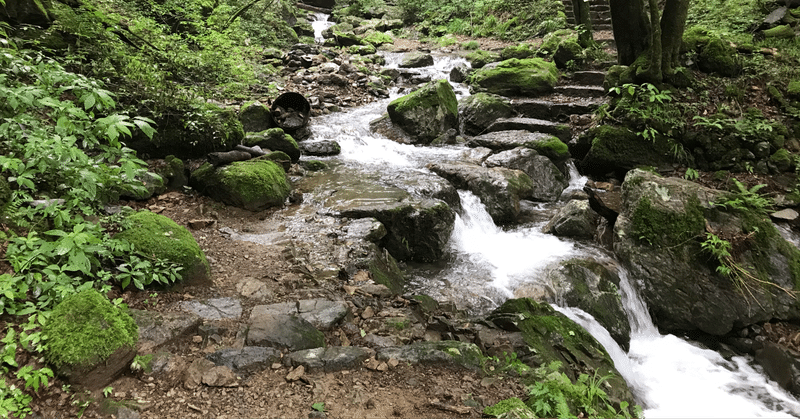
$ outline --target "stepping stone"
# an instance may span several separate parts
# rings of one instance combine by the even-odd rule
[[[238,319],[242,313],[242,309],[240,301],[232,298],[216,298],[203,301],[185,301],[180,304],[182,310],[195,314],[206,320]]]
[[[518,98],[511,101],[512,108],[520,115],[527,118],[542,119],[551,120],[556,119],[560,116],[566,116],[576,114],[590,114],[604,102],[603,100],[582,98],[569,102],[555,102],[547,100],[527,98]]]
[[[289,358],[294,366],[302,366],[307,370],[320,370],[326,372],[332,372],[355,369],[359,368],[364,361],[369,358],[372,351],[366,348],[358,347],[348,347],[334,346],[336,347],[317,348],[299,351],[289,354]]]
[[[343,319],[350,312],[348,307],[343,301],[333,301],[321,299],[312,299],[310,300],[300,300],[296,302],[281,303],[269,305],[261,305],[254,307],[251,313],[251,318],[258,315],[264,314],[287,315],[297,315],[310,323],[316,328],[320,330],[329,330]]]
[[[603,86],[606,74],[604,71],[577,71],[573,73],[572,80],[579,84],[586,85]]]
[[[555,92],[567,96],[572,96],[586,98],[599,98],[605,96],[606,92],[602,86],[589,86],[572,85],[568,86],[555,86]]]
[[[487,128],[487,132],[522,130],[534,133],[542,133],[554,135],[563,141],[568,142],[571,136],[570,129],[568,125],[563,124],[540,119],[530,118],[500,118],[493,123]]]
[[[202,322],[201,317],[194,314],[180,313],[160,313],[151,311],[143,310],[130,309],[130,313],[138,327],[139,335],[139,340],[144,345],[145,341],[154,349],[163,345],[167,344],[180,337],[195,333]]]
[[[265,346],[277,348],[285,348],[291,351],[316,348],[324,346],[324,335],[309,322],[299,317],[287,315],[263,313],[257,313],[250,316],[250,323],[245,342],[246,346]]]
[[[206,358],[218,366],[226,366],[238,374],[243,374],[254,373],[267,368],[276,362],[280,362],[281,352],[273,348],[247,346],[240,349],[222,349],[207,356]]]

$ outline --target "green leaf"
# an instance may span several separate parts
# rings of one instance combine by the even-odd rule
[[[91,109],[95,104],[96,100],[94,95],[92,94],[88,94],[87,96],[86,94],[86,98],[84,101],[84,109],[87,110]]]

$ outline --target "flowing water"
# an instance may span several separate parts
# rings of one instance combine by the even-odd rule
[[[323,13],[315,13],[311,15],[314,19],[311,23],[311,25],[314,30],[314,34],[315,42],[320,44],[324,42],[324,37],[322,36],[322,32],[334,25],[335,23],[328,20],[330,15]]]
[[[604,345],[649,417],[800,417],[800,405],[797,400],[772,382],[746,357],[723,358],[720,354],[678,337],[659,334],[634,287],[620,267],[621,296],[632,327],[630,349],[626,354],[591,316],[576,308],[556,307],[562,312],[584,327]],[[582,247],[573,242],[541,233],[541,222],[504,229],[495,225],[478,198],[469,192],[458,191],[463,205],[451,237],[449,256],[441,263],[410,267],[412,287],[437,299],[452,302],[462,308],[476,312],[486,312],[511,297],[517,287],[537,281],[540,272],[560,260],[581,256],[604,257],[601,250]],[[425,166],[430,161],[457,160],[468,151],[462,146],[428,147],[399,144],[369,131],[368,123],[385,112],[388,99],[348,111],[311,119],[311,128],[315,138],[336,140],[341,145],[342,153],[334,159],[344,164],[381,173],[407,176],[426,171]],[[447,71],[461,60],[438,56],[435,66],[424,70],[436,78],[447,78]],[[569,189],[580,189],[587,180],[573,168]],[[398,56],[388,55],[389,66],[396,65]],[[457,86],[458,95],[466,94],[464,86]]]

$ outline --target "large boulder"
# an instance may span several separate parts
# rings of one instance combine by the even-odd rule
[[[515,222],[520,212],[520,199],[530,198],[533,188],[533,183],[529,176],[520,170],[497,167],[489,168],[467,163],[458,164],[448,163],[433,163],[428,166],[428,169],[450,181],[457,189],[468,189],[478,196],[495,222],[501,224]]]
[[[58,374],[67,377],[70,383],[93,389],[103,388],[127,369],[136,352],[138,333],[136,324],[127,311],[114,305],[104,296],[94,289],[90,289],[69,296],[56,305],[42,331],[47,338],[44,355],[49,364],[55,367]]]
[[[245,133],[254,132],[261,132],[273,127],[274,125],[269,107],[257,101],[242,106],[239,113],[239,119],[242,124]]]
[[[659,135],[655,141],[648,140],[624,127],[608,125],[604,125],[591,129],[587,134],[591,147],[588,153],[579,164],[582,173],[590,176],[601,177],[611,174],[621,179],[628,170],[638,167],[647,166],[670,169],[675,160],[668,142]]]
[[[449,130],[458,128],[458,108],[456,96],[451,85],[445,80],[439,80],[428,83],[410,94],[394,100],[388,105],[387,110],[392,123],[398,126],[413,137],[416,143],[428,144]]]
[[[505,131],[498,131],[480,135],[475,137],[468,142],[468,145],[472,147],[485,147],[494,150],[510,150],[519,147],[524,147],[532,149],[536,151],[540,154],[549,158],[558,165],[566,161],[570,156],[569,150],[567,145],[557,137],[547,134],[522,130],[509,130]]]
[[[184,280],[205,280],[209,274],[209,265],[207,259],[192,235],[185,227],[179,225],[167,217],[147,211],[140,211],[126,218],[131,226],[114,237],[131,243],[136,250],[149,256],[175,263],[182,267],[181,275]]]
[[[478,93],[465,97],[458,102],[458,110],[461,134],[473,136],[484,133],[493,122],[500,118],[506,118],[510,117],[514,114],[513,109],[509,100],[497,95],[486,93]]]
[[[610,376],[607,382],[608,386],[604,389],[612,402],[632,401],[633,397],[630,390],[603,346],[598,342],[584,329],[565,316],[546,304],[539,303],[528,298],[507,300],[503,305],[487,316],[487,320],[501,329],[511,332],[520,332],[525,342],[521,347],[513,348],[522,362],[532,366],[546,365],[554,361],[559,361],[565,374],[574,382],[581,373],[597,374],[597,376]]]
[[[623,183],[623,207],[614,227],[614,249],[620,261],[628,267],[631,280],[639,286],[642,298],[647,303],[656,326],[665,330],[688,331],[697,330],[714,335],[722,335],[754,323],[775,319],[797,320],[800,316],[797,299],[792,293],[800,279],[800,251],[781,237],[767,216],[754,210],[725,211],[725,207],[713,203],[736,198],[727,193],[703,187],[695,183],[676,178],[663,178],[643,170],[631,170]],[[731,276],[718,272],[720,260],[708,250],[707,232],[711,232],[735,245],[730,251],[734,269],[741,268],[743,272],[733,271]]]
[[[154,118],[156,125],[156,132],[151,139],[137,130],[127,145],[138,152],[140,156],[145,154],[151,158],[162,158],[168,155],[173,155],[183,158],[193,158],[202,157],[210,152],[231,150],[244,139],[244,130],[234,110],[230,109],[224,109],[212,104],[205,104],[189,113],[184,109],[163,112],[163,116]]]
[[[514,149],[502,151],[487,158],[484,163],[486,167],[503,167],[520,170],[527,174],[532,181],[532,190],[528,199],[539,201],[557,201],[564,190],[569,186],[569,182],[563,174],[549,158],[538,154],[534,149],[519,147]]]
[[[259,132],[248,132],[244,139],[243,144],[250,147],[257,145],[263,149],[285,152],[291,158],[292,162],[297,162],[301,155],[301,151],[296,141],[281,128],[272,128]]]
[[[13,25],[26,24],[40,26],[44,27],[49,26],[52,21],[51,11],[52,5],[50,0],[5,0],[4,4],[0,4],[0,21],[4,21],[9,22]]]
[[[399,65],[400,68],[415,68],[431,66],[434,64],[434,59],[430,53],[418,52],[412,52],[404,55],[402,61]]]
[[[207,162],[191,174],[191,185],[200,192],[206,194],[214,199],[225,203],[252,211],[259,211],[272,207],[283,205],[291,190],[291,186],[282,167],[275,162],[261,158],[237,162],[221,167],[215,167]]]
[[[555,65],[540,58],[528,58],[526,59],[511,59],[496,63],[489,64],[474,72],[470,78],[470,85],[477,91],[483,91],[505,96],[534,96],[552,92],[559,76],[558,70]]]

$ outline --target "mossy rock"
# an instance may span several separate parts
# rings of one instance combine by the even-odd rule
[[[413,137],[414,143],[428,144],[441,135],[449,130],[458,128],[458,103],[453,88],[447,80],[438,80],[428,83],[412,93],[394,100],[387,107],[389,117],[394,124]]]
[[[314,172],[324,170],[328,168],[328,166],[325,162],[318,160],[310,160],[303,163],[303,167],[307,170]]]
[[[521,43],[521,44],[505,47],[500,53],[501,60],[507,60],[512,58],[523,59],[531,57],[537,52],[531,48],[530,44]]]
[[[291,191],[291,186],[282,167],[273,161],[261,158],[245,161],[235,162],[226,166],[217,168],[207,162],[191,174],[191,184],[199,191],[206,194],[214,199],[230,205],[253,211],[260,211],[277,206],[282,206]]]
[[[501,61],[500,55],[496,53],[488,51],[482,50],[479,50],[468,53],[464,58],[470,63],[471,67],[476,69],[481,68],[490,63]]]
[[[792,154],[788,150],[784,149],[780,149],[773,154],[769,157],[770,162],[774,164],[780,172],[788,172],[793,168],[794,164],[794,160]]]
[[[167,217],[147,211],[140,211],[126,218],[131,223],[131,227],[117,234],[115,238],[126,240],[132,244],[136,250],[149,256],[175,263],[182,267],[181,275],[183,280],[204,280],[208,278],[209,272],[209,265],[207,259],[192,235],[185,227],[179,225]]]
[[[504,330],[521,332],[523,338],[529,349],[528,353],[518,353],[518,358],[529,366],[536,367],[556,361],[561,362],[565,374],[573,381],[588,370],[596,372],[599,376],[612,375],[608,382],[611,387],[607,391],[612,401],[631,401],[633,397],[627,385],[615,368],[612,360],[602,345],[583,328],[547,304],[540,303],[528,298],[509,300],[490,314],[486,319]]]
[[[290,157],[292,162],[297,162],[301,155],[301,151],[297,143],[292,136],[286,133],[280,128],[271,128],[264,131],[253,133],[248,133],[243,141],[244,145],[251,147],[257,145],[262,148],[275,151],[281,151],[285,153]]]
[[[155,118],[157,132],[151,140],[137,130],[128,145],[141,155],[145,154],[152,158],[162,158],[168,155],[173,155],[183,158],[196,158],[203,157],[208,153],[218,151],[227,151],[240,144],[244,136],[244,129],[233,109],[224,109],[212,104],[205,104],[194,111],[188,111],[184,109],[163,112],[163,116]]]
[[[512,59],[489,65],[477,70],[470,75],[469,84],[477,91],[482,91],[507,96],[534,96],[551,92],[554,88],[559,76],[558,70],[555,65],[540,58],[530,58],[526,59]]]
[[[609,125],[604,125],[590,129],[588,133],[592,144],[588,153],[580,163],[583,173],[593,176],[602,177],[612,173],[621,179],[627,171],[637,167],[645,166],[660,167],[670,167],[674,161],[669,144],[664,138],[658,136],[654,142],[647,140],[626,128]]]
[[[787,95],[793,99],[798,100],[800,100],[800,80],[793,80],[788,83],[787,90]]]
[[[551,57],[556,51],[562,42],[570,40],[578,41],[578,34],[576,31],[569,29],[560,29],[545,35],[541,44],[537,52],[540,56],[547,57]]]
[[[240,108],[239,117],[245,133],[252,132],[260,132],[266,130],[275,126],[269,107],[257,101],[254,102],[246,103]]]
[[[125,310],[112,304],[107,298],[94,289],[89,289],[69,296],[56,305],[42,331],[46,338],[44,356],[48,363],[55,367],[58,374],[67,377],[71,383],[93,389],[100,388],[106,385],[127,369],[136,352],[135,348],[138,340],[138,329],[134,320]]]
[[[570,66],[570,64],[575,65],[581,64],[583,60],[583,49],[576,39],[569,38],[562,41],[558,46],[553,56],[553,60],[558,68],[564,69]]]
[[[366,35],[363,39],[363,41],[375,47],[385,44],[392,44],[394,41],[393,37],[385,33],[374,31],[376,32],[371,32]]]
[[[700,70],[706,73],[716,73],[725,77],[735,77],[741,72],[742,68],[738,56],[738,52],[726,41],[718,37],[712,37],[702,49],[698,55],[698,66]]]
[[[795,37],[795,33],[791,26],[787,24],[788,25],[780,25],[770,29],[764,30],[764,38],[791,39]]]
[[[377,51],[375,46],[371,44],[365,45],[355,45],[348,48],[348,53],[355,55],[360,55],[364,56],[368,55],[375,54]]]
[[[372,276],[374,282],[384,285],[390,289],[394,294],[403,294],[406,283],[406,279],[403,272],[399,267],[394,257],[387,253],[383,252],[379,252],[374,259],[369,262],[368,269]]]
[[[460,133],[473,136],[484,133],[488,127],[498,119],[510,117],[515,113],[509,100],[501,96],[482,92],[464,97],[458,102],[458,106]]]

